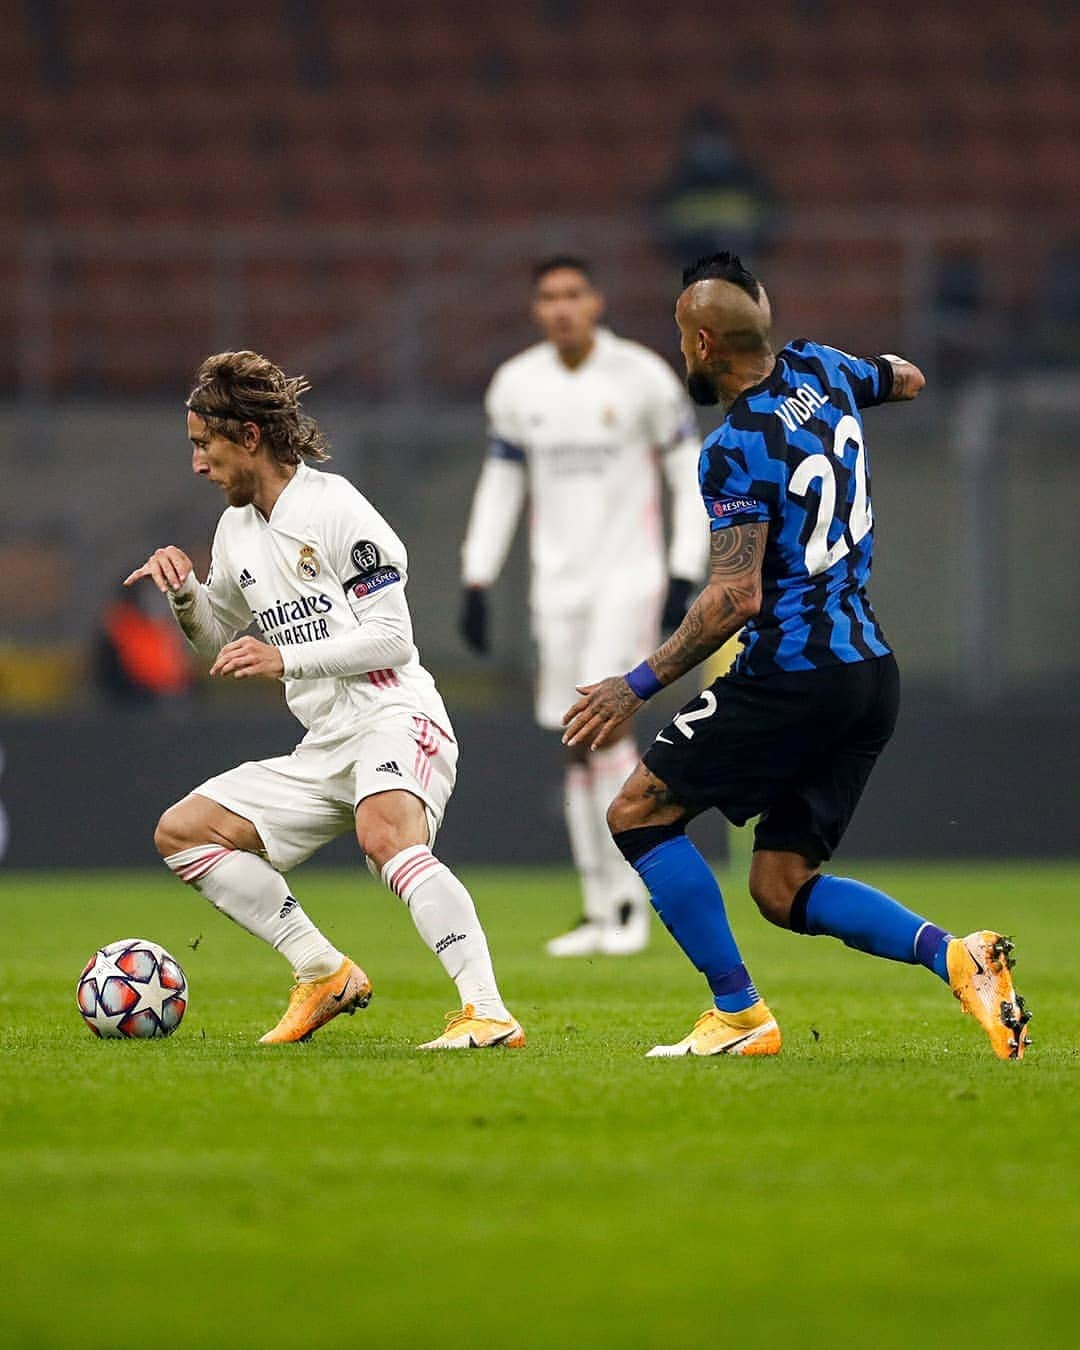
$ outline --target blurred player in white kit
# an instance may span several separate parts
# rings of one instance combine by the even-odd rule
[[[678,626],[704,572],[709,537],[696,476],[701,437],[682,384],[660,356],[599,326],[604,304],[585,261],[563,254],[538,263],[533,272],[532,314],[545,339],[498,367],[486,395],[490,447],[473,500],[463,551],[462,635],[471,649],[488,651],[487,591],[501,572],[526,495],[530,496],[531,619],[538,652],[536,719],[542,727],[561,732],[563,709],[577,687],[630,664],[646,639],[656,641],[662,616],[665,629]],[[589,756],[580,746],[568,750],[563,798],[572,855],[583,889],[583,915],[575,927],[546,944],[551,956],[624,955],[642,950],[648,943],[650,906],[639,880],[612,843],[605,819],[608,806],[637,762],[637,750],[630,735]],[[665,558],[660,469],[672,495],[672,540]]]
[[[283,875],[331,839],[354,829],[370,869],[405,902],[420,934],[457,986],[463,1007],[423,1050],[524,1046],[525,1036],[499,995],[485,936],[468,891],[430,851],[455,781],[457,748],[445,707],[415,648],[405,593],[407,558],[403,543],[376,510],[347,480],[304,463],[328,459],[318,427],[298,406],[307,386],[254,352],[228,352],[206,359],[187,403],[193,471],[221,489],[229,505],[218,524],[208,580],[200,585],[188,557],[176,547],[159,548],[125,583],[148,577],[162,590],[189,641],[212,662],[211,676],[282,680],[289,708],[308,731],[292,754],[239,766],[202,784],[161,816],[154,840],[168,867],[249,932],[267,941],[292,963],[295,981],[285,1013],[262,1043],[301,1042],[338,1014],[367,1006],[372,988],[364,971],[320,933],[293,896]],[[238,636],[254,622],[262,637]]]

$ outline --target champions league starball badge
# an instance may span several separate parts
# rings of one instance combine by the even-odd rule
[[[315,555],[314,547],[309,546],[302,546],[296,568],[297,573],[300,578],[313,582],[320,574],[320,565]]]
[[[380,558],[377,546],[371,541],[359,541],[352,546],[351,553],[351,559],[358,573],[362,575],[370,574],[379,566]]]

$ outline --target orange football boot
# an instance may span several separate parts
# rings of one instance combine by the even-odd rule
[[[478,1017],[472,1004],[468,1004],[460,1010],[446,1015],[447,1024],[442,1034],[434,1039],[417,1047],[422,1050],[475,1049],[499,1047],[520,1048],[525,1046],[526,1040],[523,1030],[515,1019],[506,1020]]]
[[[995,1055],[1002,1059],[1021,1059],[1030,1042],[1025,1029],[1032,1015],[1026,1008],[1023,998],[1016,994],[1011,977],[1013,944],[1009,939],[993,931],[981,930],[949,942],[946,955],[950,986],[965,1012],[975,1017],[988,1035]]]
[[[286,1011],[277,1025],[259,1039],[261,1044],[295,1043],[308,1040],[316,1031],[341,1013],[352,1014],[368,1005],[372,996],[371,983],[363,970],[347,957],[335,974],[314,981],[298,982],[292,986]]]
[[[679,1042],[671,1045],[656,1045],[645,1057],[709,1056],[722,1054],[751,1056],[756,1055],[775,1055],[781,1050],[782,1040],[780,1029],[764,1001],[760,999],[749,1008],[737,1013],[723,1012],[713,1007],[705,1011],[697,1020],[691,1032]]]

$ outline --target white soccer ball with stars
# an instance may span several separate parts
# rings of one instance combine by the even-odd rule
[[[83,1019],[94,1034],[103,1038],[152,1038],[169,1036],[177,1029],[185,1013],[188,997],[186,977],[178,962],[160,945],[145,939],[122,939],[99,949],[85,966],[77,985],[76,1000]]]

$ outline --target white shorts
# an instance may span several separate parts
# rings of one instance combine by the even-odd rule
[[[567,614],[533,614],[533,628],[538,650],[538,669],[535,708],[536,723],[547,729],[561,729],[563,714],[579,696],[575,686],[626,673],[655,650],[659,636],[660,596],[651,596],[613,604],[598,605],[591,611]]]
[[[250,821],[257,830],[270,864],[283,873],[299,865],[330,840],[354,829],[355,807],[365,798],[388,790],[403,789],[423,801],[428,819],[430,848],[455,784],[458,747],[452,736],[418,713],[389,719],[344,741],[310,747],[301,743],[291,754],[262,761],[247,762],[196,787],[194,793],[205,796]]]

